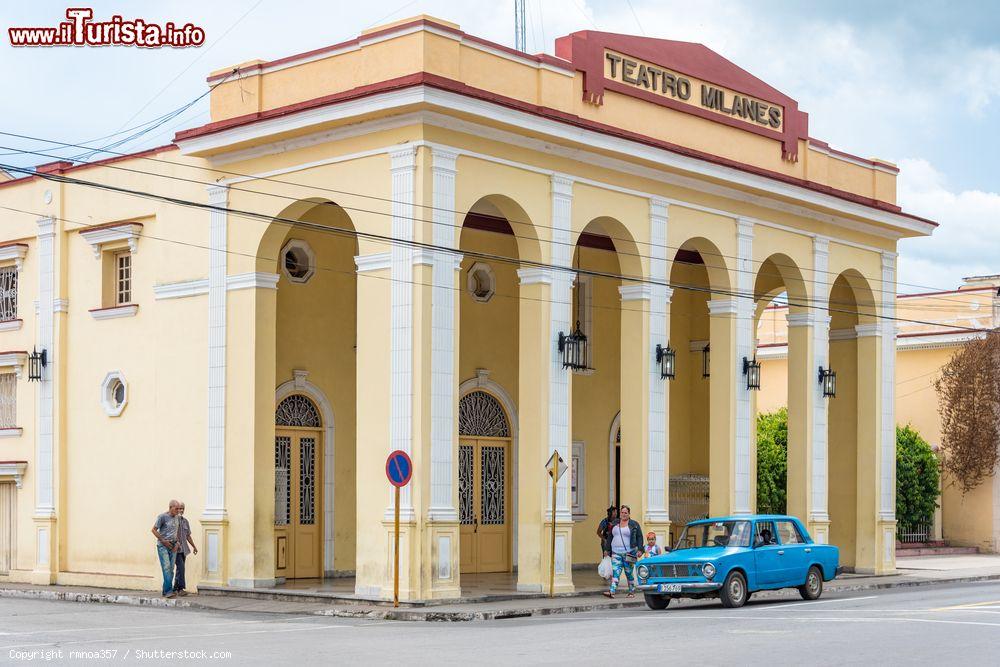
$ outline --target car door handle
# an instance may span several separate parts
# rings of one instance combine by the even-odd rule
[[[803,551],[805,551],[805,553],[811,553],[811,548],[807,548]]]
[[[784,554],[785,553],[784,550],[778,550],[777,552],[779,556]]]

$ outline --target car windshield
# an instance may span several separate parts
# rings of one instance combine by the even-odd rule
[[[691,524],[687,525],[680,536],[676,550],[718,546],[749,547],[751,531],[749,521],[737,521],[733,520]]]

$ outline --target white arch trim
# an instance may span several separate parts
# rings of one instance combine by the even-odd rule
[[[285,382],[275,390],[275,407],[283,400],[293,394],[305,395],[315,403],[321,412],[323,424],[324,459],[323,466],[323,550],[324,576],[331,576],[335,573],[334,562],[334,497],[335,485],[334,449],[335,426],[332,406],[325,394],[320,388],[307,380],[308,370],[293,370],[293,379]]]
[[[616,440],[616,436],[620,428],[621,416],[620,410],[615,416],[612,422],[609,437],[609,498],[609,506],[615,504],[615,486],[616,464],[615,454]]]
[[[475,391],[482,390],[488,392],[500,401],[510,421],[511,445],[512,515],[514,528],[512,536],[512,562],[516,563],[518,542],[516,529],[518,512],[518,437],[519,430],[517,411],[515,403],[507,391],[499,384],[489,378],[490,371],[486,369],[476,369],[477,376],[462,383],[459,388],[459,400],[465,396]],[[454,473],[457,475],[457,466]]]

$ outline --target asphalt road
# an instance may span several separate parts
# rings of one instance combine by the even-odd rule
[[[931,664],[995,665],[1000,663],[1000,581],[824,595],[818,602],[804,602],[792,591],[778,600],[752,601],[741,610],[724,609],[716,602],[673,603],[666,611],[622,610],[570,615],[447,624],[356,620],[327,617],[148,608],[0,598],[0,662],[49,660],[58,663],[189,662],[177,655],[156,655],[156,651],[190,652],[196,662],[244,664],[561,664],[652,664],[678,660],[703,665],[786,664]]]

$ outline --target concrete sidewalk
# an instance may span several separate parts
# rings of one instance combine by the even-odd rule
[[[468,621],[523,617],[640,607],[644,606],[642,595],[629,599],[622,593],[614,600],[592,592],[553,598],[536,598],[483,602],[455,602],[426,607],[395,608],[362,602],[333,604],[319,600],[297,601],[249,598],[245,597],[195,594],[169,601],[147,591],[122,590],[68,586],[34,586],[29,584],[1,583],[0,598],[26,598],[164,607],[186,607],[211,610],[285,614],[307,614],[388,620],[429,621]],[[977,555],[912,557],[897,565],[899,574],[881,576],[846,574],[826,584],[826,592],[859,591],[1000,579],[1000,555]],[[754,594],[755,599],[777,596],[780,592],[767,591]]]

